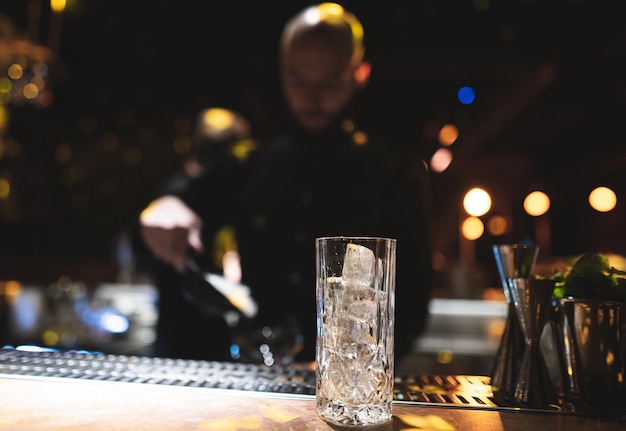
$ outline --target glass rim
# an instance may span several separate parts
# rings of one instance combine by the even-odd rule
[[[339,240],[344,241],[348,240],[365,241],[384,241],[397,242],[397,239],[389,237],[375,236],[343,236],[337,235],[339,236],[327,236],[317,237],[315,241],[320,241]]]

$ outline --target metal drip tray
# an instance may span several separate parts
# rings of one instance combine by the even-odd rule
[[[78,351],[34,351],[4,348],[0,350],[0,377],[55,380],[68,379],[97,381],[109,384],[121,383],[162,385],[214,389],[238,390],[251,392],[280,394],[287,397],[314,398],[316,389],[315,370],[311,368],[266,366],[250,364],[118,355]],[[586,415],[589,410],[566,403],[543,406],[522,406],[508,400],[494,397],[488,376],[403,374],[396,377],[394,383],[394,402],[399,404],[478,409],[560,413]]]

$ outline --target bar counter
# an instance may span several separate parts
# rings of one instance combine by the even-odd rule
[[[241,430],[336,431],[343,428],[331,426],[316,416],[314,397],[309,395],[277,394],[232,390],[166,386],[143,384],[64,379],[43,379],[21,376],[0,378],[0,431],[67,430],[86,431],[99,430],[149,430],[153,431],[182,430],[234,431]],[[365,428],[373,431],[444,430],[469,431],[562,430],[573,431],[599,430],[608,431],[626,429],[626,423],[622,421],[610,421],[563,413],[540,413],[512,409],[507,411],[444,406],[440,407],[411,403],[395,402],[393,422],[387,425]]]

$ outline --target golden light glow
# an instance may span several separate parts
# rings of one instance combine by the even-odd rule
[[[0,178],[0,199],[4,199],[8,198],[11,192],[11,185],[7,178]]]
[[[20,79],[23,75],[23,67],[19,64],[16,63],[11,65],[8,69],[7,74],[11,79],[16,80]]]
[[[455,125],[451,124],[445,124],[441,129],[438,135],[438,139],[441,145],[445,146],[449,146],[453,144],[457,140],[458,136],[458,129]]]
[[[12,90],[13,85],[10,79],[6,77],[0,77],[0,93],[8,93]]]
[[[363,145],[367,143],[368,141],[368,136],[365,132],[359,131],[357,131],[353,133],[352,138],[353,142],[357,145]]]
[[[232,112],[226,109],[220,108],[212,108],[207,110],[203,117],[202,121],[213,128],[220,130],[225,129],[231,126],[235,120],[235,118]]]
[[[529,215],[534,216],[540,216],[546,213],[550,207],[550,200],[548,196],[544,192],[538,191],[534,191],[529,194],[525,197],[523,204],[524,209]]]
[[[59,341],[59,334],[55,331],[51,330],[47,330],[43,333],[42,337],[44,344],[50,346],[55,346]]]
[[[22,91],[23,95],[25,98],[30,100],[34,99],[38,96],[39,92],[39,88],[35,84],[31,83],[29,83],[24,86]]]
[[[590,193],[588,200],[591,207],[597,211],[602,212],[607,212],[612,210],[616,207],[617,199],[616,194],[610,188],[606,187],[598,187]]]
[[[239,418],[227,417],[222,417],[205,421],[201,425],[201,429],[209,431],[226,431],[249,430],[259,429],[262,423],[260,418],[251,416],[237,417]]]
[[[53,12],[60,13],[64,11],[66,7],[67,3],[67,0],[50,0],[50,7]]]
[[[355,125],[353,120],[347,119],[348,120],[344,120],[342,124],[342,130],[347,133],[352,133],[355,129]]]
[[[419,430],[448,431],[456,431],[455,426],[439,416],[433,415],[403,414],[398,414],[398,418],[405,426],[400,429]]]
[[[476,217],[471,216],[466,218],[463,222],[461,226],[461,230],[463,237],[469,240],[475,240],[479,238],[483,235],[484,231],[484,224],[480,219]]]
[[[7,128],[9,120],[9,116],[8,112],[4,106],[0,105],[0,131],[1,131]]]
[[[274,422],[282,423],[286,423],[295,420],[299,416],[293,412],[286,409],[278,402],[264,402],[259,408],[260,412],[262,416],[271,420]]]
[[[448,364],[452,362],[453,356],[452,352],[450,350],[444,349],[445,350],[440,350],[437,355],[438,361],[439,363],[444,364]]]
[[[490,233],[495,236],[499,236],[504,234],[509,231],[509,223],[506,218],[500,215],[495,215],[492,217],[490,217],[487,223],[487,228]]]
[[[477,187],[472,189],[466,193],[463,202],[463,206],[465,210],[468,214],[472,216],[479,217],[487,213],[491,208],[491,198],[489,194],[483,189]]]
[[[612,365],[614,362],[615,358],[615,354],[610,350],[609,350],[606,355],[606,364],[608,365]]]
[[[251,151],[257,148],[257,143],[252,139],[243,139],[234,144],[231,150],[234,157],[241,161],[245,161],[248,157]]]
[[[4,294],[11,303],[16,299],[19,294],[21,290],[21,284],[17,281],[13,280],[9,280],[3,283],[0,283],[0,294]]]

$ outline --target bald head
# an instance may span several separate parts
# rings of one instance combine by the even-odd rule
[[[355,65],[362,61],[364,53],[363,34],[363,27],[355,15],[347,11],[341,6],[335,3],[322,3],[318,5],[308,7],[297,14],[288,21],[284,28],[281,39],[281,55],[283,56],[299,44],[315,42],[329,46],[335,46],[344,51],[345,55],[349,56],[350,62]]]
[[[306,130],[322,130],[333,122],[345,109],[352,99],[356,91],[364,85],[368,77],[369,65],[363,62],[364,49],[363,42],[363,29],[356,16],[334,3],[324,3],[304,9],[287,22],[281,38],[280,62],[283,87],[288,105],[295,118]]]

